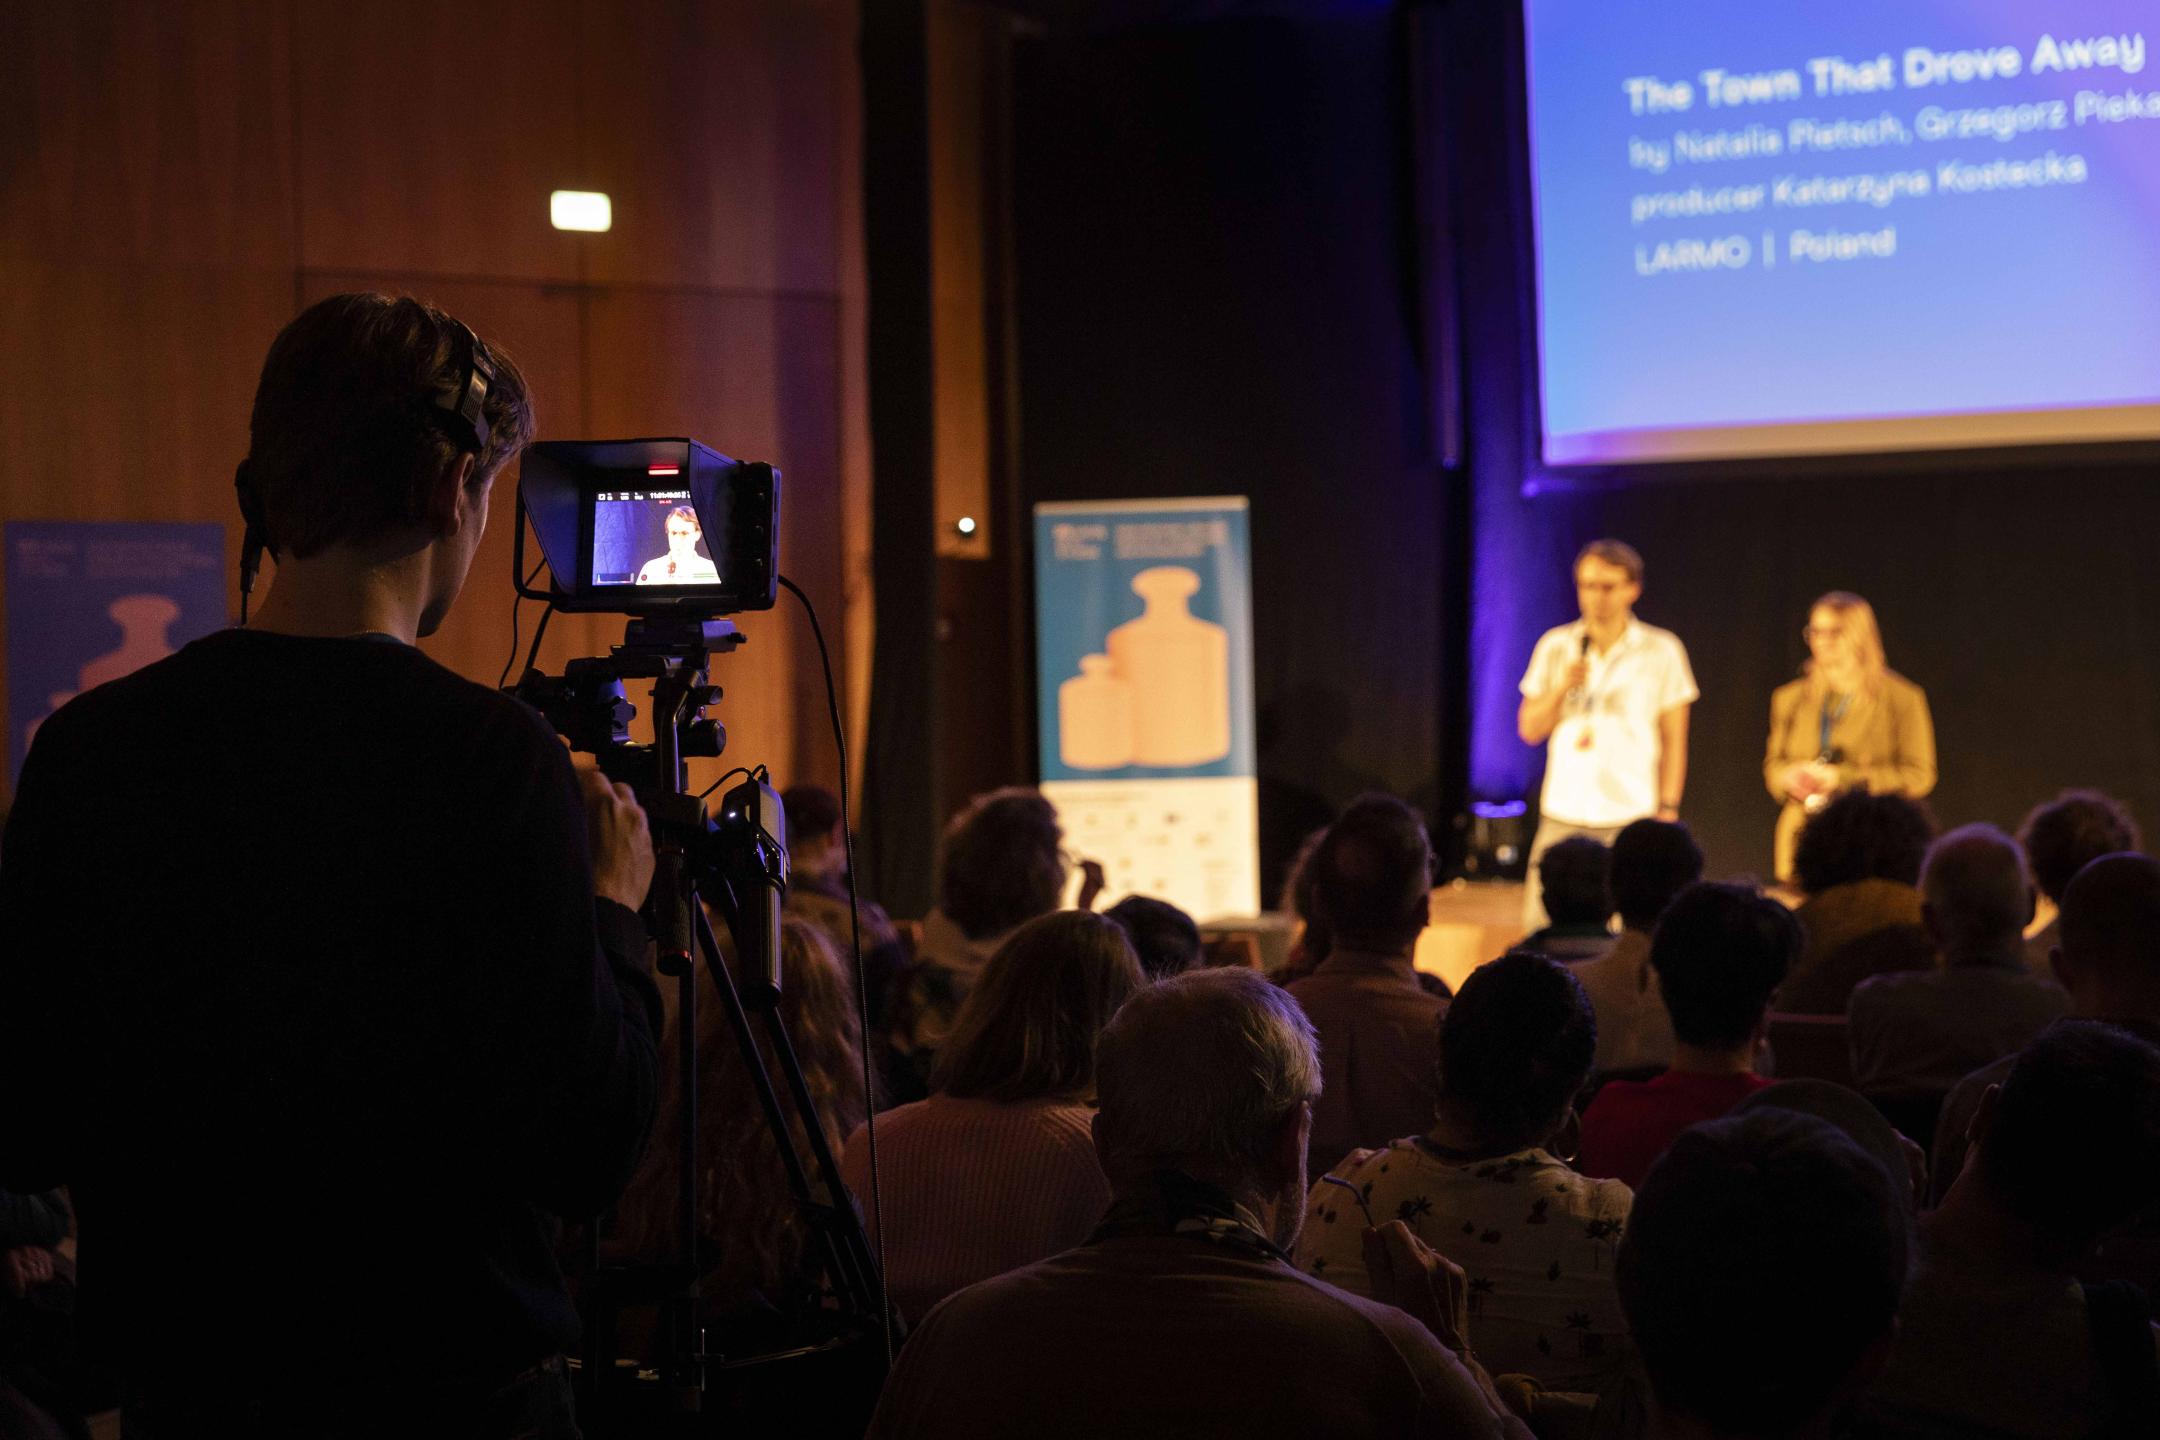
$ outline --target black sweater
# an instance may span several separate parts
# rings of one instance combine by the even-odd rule
[[[78,698],[44,723],[21,773],[0,869],[0,1185],[21,1190],[70,1184],[80,1224],[81,1318],[155,1389],[230,1396],[260,1385],[485,1383],[575,1342],[577,1323],[552,1256],[553,1216],[589,1216],[610,1202],[638,1159],[653,1109],[658,1004],[636,915],[595,895],[583,810],[565,750],[543,721],[517,701],[458,678],[413,649],[381,638],[315,639],[230,630]]]

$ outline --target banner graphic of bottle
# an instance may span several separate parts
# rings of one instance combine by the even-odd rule
[[[1065,682],[1060,693],[1060,740],[1064,762],[1076,769],[1100,770],[1123,766],[1180,767],[1203,765],[1227,758],[1231,747],[1228,637],[1224,627],[1192,616],[1189,602],[1202,586],[1200,574],[1179,565],[1144,569],[1130,583],[1147,607],[1141,617],[1111,629],[1102,654],[1083,657],[1080,678]]]

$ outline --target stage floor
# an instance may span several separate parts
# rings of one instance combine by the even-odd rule
[[[1432,892],[1429,927],[1420,935],[1414,959],[1418,970],[1436,974],[1454,990],[1479,965],[1502,954],[1525,933],[1520,922],[1524,888],[1520,882],[1459,880],[1438,886]]]

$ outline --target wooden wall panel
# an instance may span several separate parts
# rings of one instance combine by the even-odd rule
[[[934,360],[935,543],[940,557],[982,560],[998,540],[990,495],[984,165],[986,141],[984,112],[985,50],[996,28],[1009,23],[1003,15],[960,0],[941,0],[927,8],[931,189],[932,344]],[[974,533],[963,536],[956,527],[962,517],[975,520]]]
[[[841,639],[840,406],[837,303],[831,301],[620,290],[595,293],[590,300],[587,375],[595,435],[687,434],[739,459],[771,461],[783,472],[782,567],[816,602],[831,645]],[[732,734],[728,764],[767,763],[782,785],[798,778],[836,780],[814,643],[796,603],[784,593],[774,611],[739,618],[749,643],[717,667],[716,678],[729,692],[718,713]]]
[[[588,0],[581,77],[591,119],[586,128],[589,172],[614,201],[614,231],[592,240],[588,278],[603,282],[831,294],[839,280],[839,205],[834,180],[841,152],[855,144],[840,97],[852,86],[853,5],[802,0],[657,0],[637,8],[635,23],[624,23],[616,5]]]
[[[262,355],[291,312],[291,278],[270,272],[136,266],[7,265],[0,298],[0,519],[227,522],[227,574],[236,573],[239,537],[231,474],[247,447],[247,421]]]
[[[0,257],[84,264],[191,264],[226,268],[291,267],[293,254],[291,78],[285,7],[262,0],[201,0],[183,5],[116,0],[0,0]]]
[[[575,0],[468,0],[450,6],[426,0],[369,0],[364,6],[308,2],[298,6],[294,41],[303,266],[309,269],[546,280],[577,279],[577,238],[552,229],[547,207],[550,190],[592,188],[579,165],[578,18]]]
[[[227,521],[229,565],[238,555],[231,482],[262,357],[278,329],[305,303],[346,288],[405,290],[443,304],[513,352],[536,384],[543,439],[681,429],[787,472],[784,568],[816,598],[857,717],[869,641],[869,468],[863,367],[855,7],[851,0],[482,0],[447,9],[415,0],[66,0],[0,0],[0,518]],[[835,778],[814,648],[792,599],[745,621],[753,643],[720,667],[734,760],[764,759],[779,777]],[[493,684],[508,652],[514,468],[498,481],[488,534],[458,608],[426,649],[463,674]],[[548,190],[610,189],[625,223],[613,236],[563,236],[547,224]],[[622,639],[618,617],[556,617],[539,660],[550,672]]]

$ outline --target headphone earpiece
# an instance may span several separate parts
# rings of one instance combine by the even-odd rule
[[[244,524],[240,556],[241,623],[246,624],[249,602],[265,549],[275,557],[278,551],[269,537],[261,496],[254,482],[251,459],[244,459],[235,467],[234,488]]]
[[[431,398],[430,413],[459,447],[478,456],[485,453],[491,432],[484,413],[485,402],[496,377],[485,347],[474,331],[452,317],[447,317],[462,332],[467,344],[467,361],[461,381],[452,392],[437,394]]]

